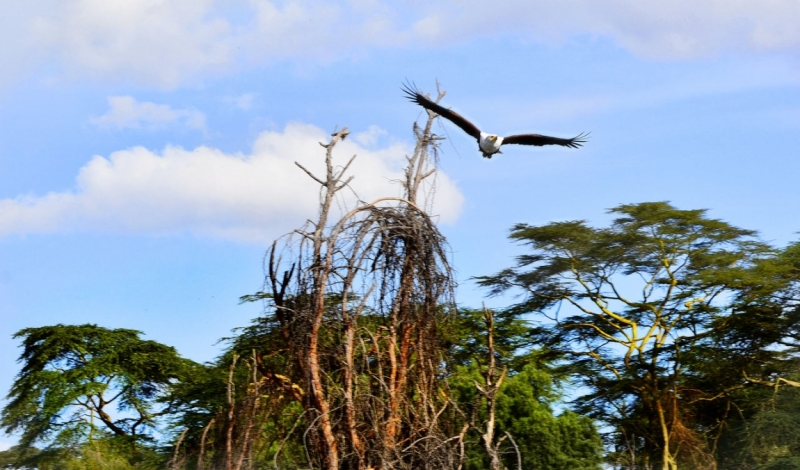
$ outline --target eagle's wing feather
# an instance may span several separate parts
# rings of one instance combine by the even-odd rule
[[[473,124],[459,114],[436,103],[420,93],[413,84],[404,84],[402,89],[411,101],[427,109],[452,122],[463,130],[468,134],[476,139],[480,139],[480,130]]]
[[[586,142],[589,134],[587,133],[582,133],[575,137],[567,139],[547,136],[536,134],[525,134],[508,136],[503,138],[503,145],[508,144],[531,145],[537,146],[552,145],[559,145],[574,148],[579,148]]]

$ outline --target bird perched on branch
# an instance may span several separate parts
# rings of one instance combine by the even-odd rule
[[[559,145],[572,148],[580,148],[586,141],[589,133],[582,133],[575,137],[566,139],[534,134],[521,134],[502,137],[495,134],[488,134],[482,131],[469,121],[459,114],[436,103],[420,93],[418,89],[412,84],[404,84],[402,89],[411,101],[427,109],[452,122],[478,141],[480,150],[485,158],[490,158],[495,154],[500,153],[500,146],[507,144],[512,144],[542,146],[547,145]]]

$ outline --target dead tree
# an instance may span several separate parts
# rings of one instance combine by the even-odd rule
[[[497,373],[496,361],[494,345],[494,312],[484,307],[484,320],[487,330],[488,362],[487,369],[484,375],[484,385],[475,382],[475,386],[486,401],[487,420],[479,430],[486,454],[490,457],[490,470],[499,470],[503,468],[500,458],[499,446],[509,435],[508,433],[499,440],[495,441],[496,418],[495,420],[497,395],[507,374],[507,368],[503,368],[502,372]]]
[[[252,469],[261,439],[259,432],[266,422],[274,418],[276,410],[280,408],[281,397],[277,394],[274,386],[259,372],[257,352],[252,349],[250,358],[243,361],[234,353],[229,364],[226,385],[225,406],[217,411],[202,430],[199,443],[192,452],[195,466],[199,470],[206,468],[217,470],[241,470]],[[176,445],[172,468],[184,468],[188,463],[188,454],[181,460],[177,459],[179,446]]]
[[[435,115],[430,114],[424,127],[414,126],[417,142],[413,155],[407,156],[403,197],[387,197],[369,202],[361,201],[339,213],[335,213],[354,176],[347,175],[355,156],[339,168],[333,162],[334,147],[348,135],[347,127],[334,133],[329,142],[320,144],[325,148],[325,175],[318,175],[297,163],[299,168],[320,185],[320,203],[318,217],[273,244],[265,259],[266,319],[276,324],[290,360],[287,369],[278,373],[263,366],[262,374],[303,404],[306,426],[304,437],[310,465],[332,470],[340,468],[434,468],[441,469],[457,467],[457,438],[446,435],[439,420],[448,405],[437,388],[442,360],[442,346],[439,340],[438,325],[454,312],[453,281],[446,241],[424,208],[430,207],[435,188],[437,137],[430,132]]]
[[[474,385],[478,393],[473,404],[471,416],[464,412],[457,403],[452,403],[458,414],[463,418],[464,424],[459,436],[460,456],[460,462],[464,460],[464,445],[467,432],[471,429],[478,433],[484,450],[489,459],[489,469],[494,470],[505,470],[501,458],[501,446],[507,438],[514,449],[516,456],[518,470],[522,469],[522,461],[519,449],[510,433],[504,432],[503,436],[497,439],[497,424],[496,417],[497,397],[508,373],[508,368],[504,367],[498,372],[497,355],[494,344],[495,336],[495,321],[494,312],[483,305],[483,318],[486,329],[487,350],[486,355],[486,369],[482,372],[483,383],[474,380]],[[486,419],[480,420],[481,410],[485,411]]]

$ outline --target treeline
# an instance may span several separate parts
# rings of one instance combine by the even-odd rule
[[[514,293],[519,302],[499,310],[457,308],[448,245],[427,213],[435,187],[436,136],[431,133],[432,114],[423,128],[415,126],[417,146],[408,158],[402,196],[356,203],[341,212],[350,164],[334,165],[333,150],[348,130],[337,131],[327,144],[324,176],[299,167],[320,184],[320,210],[315,219],[274,244],[266,253],[264,290],[242,298],[242,302],[263,302],[264,313],[228,338],[226,351],[212,364],[198,364],[180,357],[173,348],[141,339],[138,331],[69,324],[25,329],[14,336],[22,342],[21,367],[0,418],[4,431],[22,436],[18,446],[0,454],[3,468],[338,469],[601,469],[733,469],[800,468],[800,365],[797,361],[800,330],[800,244],[778,249],[759,241],[756,234],[708,217],[703,210],[680,210],[664,202],[623,205],[611,210],[615,220],[601,229],[580,221],[513,227],[511,238],[527,247],[513,267],[477,280],[493,294]]]

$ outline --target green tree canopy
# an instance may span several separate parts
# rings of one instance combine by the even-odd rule
[[[619,446],[627,448],[635,464],[660,462],[662,469],[676,469],[680,454],[696,456],[706,452],[702,441],[689,426],[690,417],[684,406],[695,391],[684,388],[687,364],[702,344],[727,326],[742,298],[755,298],[786,286],[785,265],[770,263],[777,251],[756,239],[754,233],[706,216],[704,210],[680,210],[663,201],[619,206],[609,212],[617,216],[609,228],[593,228],[583,221],[559,222],[542,226],[516,225],[510,237],[530,246],[531,251],[519,257],[516,266],[479,281],[497,294],[513,288],[526,294],[511,310],[518,314],[534,314],[539,323],[536,335],[545,347],[566,360],[591,392],[582,398],[583,411],[616,427]]]
[[[96,430],[118,437],[136,439],[146,436],[156,423],[156,418],[168,412],[168,407],[158,406],[155,401],[169,385],[189,371],[196,364],[179,356],[174,348],[156,342],[140,339],[140,331],[124,329],[108,329],[89,324],[76,326],[60,325],[23,329],[15,334],[13,338],[21,338],[23,350],[19,360],[23,365],[7,397],[9,402],[0,415],[0,426],[8,433],[21,432],[20,446],[27,447],[36,442],[45,442],[53,439],[60,444],[82,442]]]

